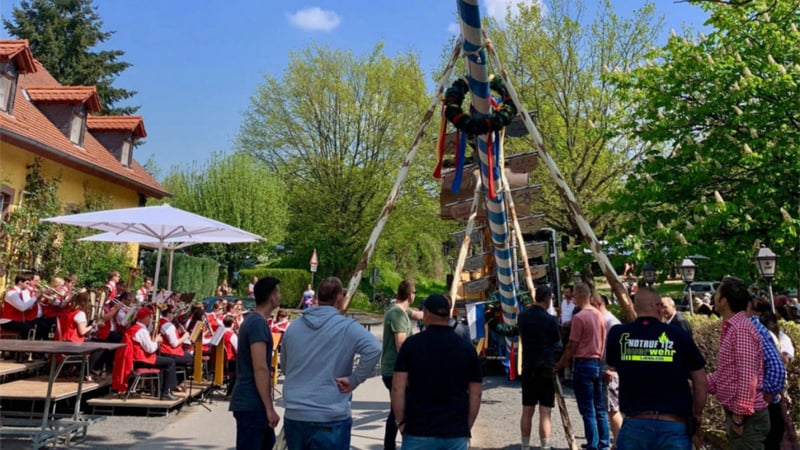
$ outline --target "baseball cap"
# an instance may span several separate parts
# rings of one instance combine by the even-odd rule
[[[427,310],[431,313],[441,317],[450,317],[450,303],[448,299],[444,295],[440,294],[432,294],[426,298],[423,304],[423,308]]]
[[[137,321],[141,321],[145,318],[154,314],[152,310],[150,308],[144,307],[142,308],[141,308],[137,311],[136,316]]]

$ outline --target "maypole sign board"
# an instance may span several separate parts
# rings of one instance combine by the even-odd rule
[[[316,272],[319,263],[318,261],[318,257],[316,249],[314,249],[312,255],[310,262],[310,268],[311,272]]]

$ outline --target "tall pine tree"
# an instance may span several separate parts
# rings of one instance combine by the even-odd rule
[[[102,114],[132,114],[138,110],[138,106],[117,107],[116,104],[135,95],[135,91],[113,87],[113,82],[119,74],[132,65],[119,59],[124,55],[124,51],[118,50],[93,51],[95,47],[109,39],[115,32],[102,30],[103,23],[98,14],[92,0],[24,0],[12,12],[12,20],[3,18],[3,25],[10,34],[20,39],[28,39],[33,54],[62,85],[95,85],[103,105]]]

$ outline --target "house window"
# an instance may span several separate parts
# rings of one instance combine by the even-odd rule
[[[5,222],[9,213],[14,199],[15,190],[9,186],[3,185],[0,191],[0,219]]]
[[[81,111],[77,111],[73,114],[70,132],[70,139],[73,144],[80,146],[82,146],[83,142],[84,132],[85,118],[85,114]]]
[[[120,161],[124,167],[130,167],[131,157],[131,151],[132,143],[130,139],[126,139],[122,145]]]
[[[3,72],[4,73],[0,73],[0,111],[2,111],[10,114],[13,103],[14,82],[14,78],[11,74]]]

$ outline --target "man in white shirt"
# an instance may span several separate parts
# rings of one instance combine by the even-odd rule
[[[150,296],[152,292],[152,278],[146,277],[144,281],[142,286],[136,291],[135,300],[140,304],[144,303]]]
[[[129,328],[126,332],[133,343],[132,349],[133,355],[133,365],[134,369],[144,367],[160,368],[161,386],[162,391],[160,398],[170,400],[177,400],[177,397],[171,392],[177,385],[175,360],[170,358],[159,356],[156,354],[160,344],[163,340],[162,336],[158,335],[154,342],[151,338],[148,329],[152,320],[153,315],[153,311],[146,307],[138,309],[136,316],[136,323]]]
[[[35,337],[38,341],[46,338],[50,328],[44,327],[44,323],[39,327],[40,321],[37,317],[38,313],[38,304],[37,291],[32,295],[30,288],[30,283],[33,277],[29,274],[20,274],[15,277],[15,285],[6,292],[2,309],[2,318],[11,320],[1,326],[5,330],[19,332],[25,340],[30,330],[36,328]]]
[[[159,332],[163,339],[159,346],[160,352],[162,356],[174,359],[177,365],[186,367],[187,374],[191,372],[193,361],[192,356],[185,353],[183,343],[189,343],[190,333],[182,329],[180,335],[173,321],[174,317],[174,306],[167,306],[164,310],[160,321]]]

